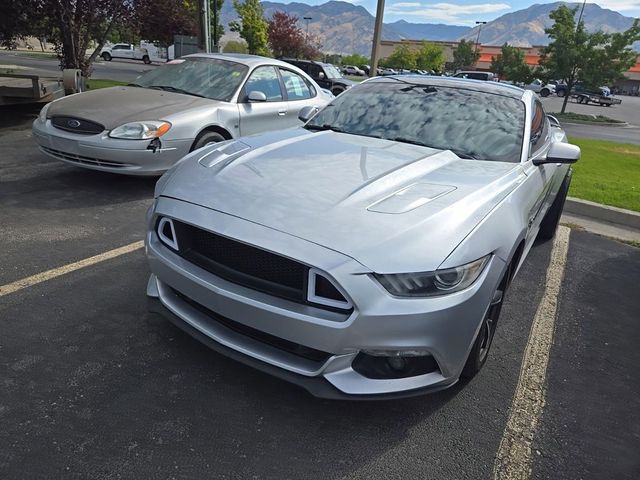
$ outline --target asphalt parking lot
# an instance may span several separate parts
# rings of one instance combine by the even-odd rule
[[[553,243],[536,244],[508,294],[488,364],[474,380],[426,397],[384,402],[337,402],[317,400],[302,390],[215,354],[161,318],[146,311],[145,290],[148,271],[141,249],[2,294],[3,286],[143,239],[145,211],[151,203],[155,179],[131,178],[78,169],[44,157],[36,149],[27,126],[31,112],[13,112],[13,127],[0,129],[0,277],[0,382],[0,478],[45,478],[388,479],[494,479],[494,467],[519,383],[521,366],[532,323],[545,291],[544,283]],[[531,472],[520,478],[564,479],[640,478],[640,352],[636,345],[640,335],[638,286],[640,282],[640,249],[583,232],[572,231],[560,293],[549,300],[557,306],[554,340],[548,360],[546,404],[532,440]]]

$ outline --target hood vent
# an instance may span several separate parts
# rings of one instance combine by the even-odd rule
[[[368,207],[369,211],[380,213],[395,214],[400,214],[408,212],[455,190],[454,186],[423,183],[417,183],[406,187],[391,195],[375,203]]]

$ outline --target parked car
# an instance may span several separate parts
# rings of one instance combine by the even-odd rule
[[[571,178],[570,164],[579,159],[580,149],[570,144],[556,120],[546,116],[540,100],[533,92],[497,83],[433,77],[401,76],[372,78],[337,97],[318,113],[311,106],[300,111],[305,126],[241,139],[191,153],[157,182],[154,204],[147,217],[146,252],[152,273],[146,290],[152,309],[221,353],[306,388],[315,395],[329,398],[410,396],[450,387],[461,377],[474,376],[486,363],[505,295],[536,238],[550,239],[555,233]]]
[[[498,77],[495,73],[491,72],[479,71],[460,71],[453,75],[453,77],[486,81],[498,81]]]
[[[33,136],[45,154],[80,167],[136,175],[159,175],[189,152],[209,144],[266,131],[291,127],[300,124],[297,113],[305,106],[325,106],[334,96],[325,92],[306,74],[290,64],[258,56],[225,54],[194,54],[147,72],[128,85],[91,91],[59,99],[46,105],[32,125]]]
[[[531,90],[537,93],[542,97],[546,97],[552,94],[556,94],[556,85],[549,83],[545,83],[539,79],[534,79],[531,83],[522,86],[524,89]]]
[[[365,72],[361,69],[355,66],[351,66],[347,65],[348,66],[343,66],[343,68],[342,73],[346,75],[360,76],[364,76]]]
[[[338,69],[334,65],[310,60],[303,60],[282,58],[282,60],[296,66],[306,73],[322,87],[329,90],[336,96],[355,85],[355,82],[344,78]]]
[[[110,61],[114,58],[141,60],[146,64],[152,63],[152,56],[146,48],[137,47],[132,44],[118,43],[120,44],[107,45],[102,48],[99,55],[105,61]]]

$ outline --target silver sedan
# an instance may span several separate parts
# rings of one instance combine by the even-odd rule
[[[449,387],[460,378],[474,376],[486,363],[505,295],[536,238],[548,239],[554,236],[571,179],[570,164],[578,160],[581,149],[570,144],[555,118],[548,117],[535,93],[501,83],[422,76],[372,78],[338,96],[303,127],[245,138],[193,152],[159,180],[148,217],[146,247],[152,274],[146,290],[153,309],[220,352],[307,388],[315,395],[334,398],[414,395]]]
[[[32,125],[33,134],[42,151],[49,156],[81,167],[126,174],[158,176],[189,152],[209,144],[271,130],[277,130],[299,125],[298,112],[305,106],[322,107],[332,99],[333,95],[323,90],[307,75],[295,66],[273,59],[256,56],[235,54],[194,54],[147,72],[130,85],[91,91],[66,97],[47,104]]]

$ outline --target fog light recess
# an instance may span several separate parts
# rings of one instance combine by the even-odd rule
[[[434,358],[429,354],[425,352],[417,356],[415,351],[409,351],[407,355],[403,355],[402,352],[391,352],[374,351],[370,352],[362,352],[357,355],[352,364],[353,370],[370,379],[392,379],[405,378],[422,375],[434,372],[439,370],[438,365]]]

